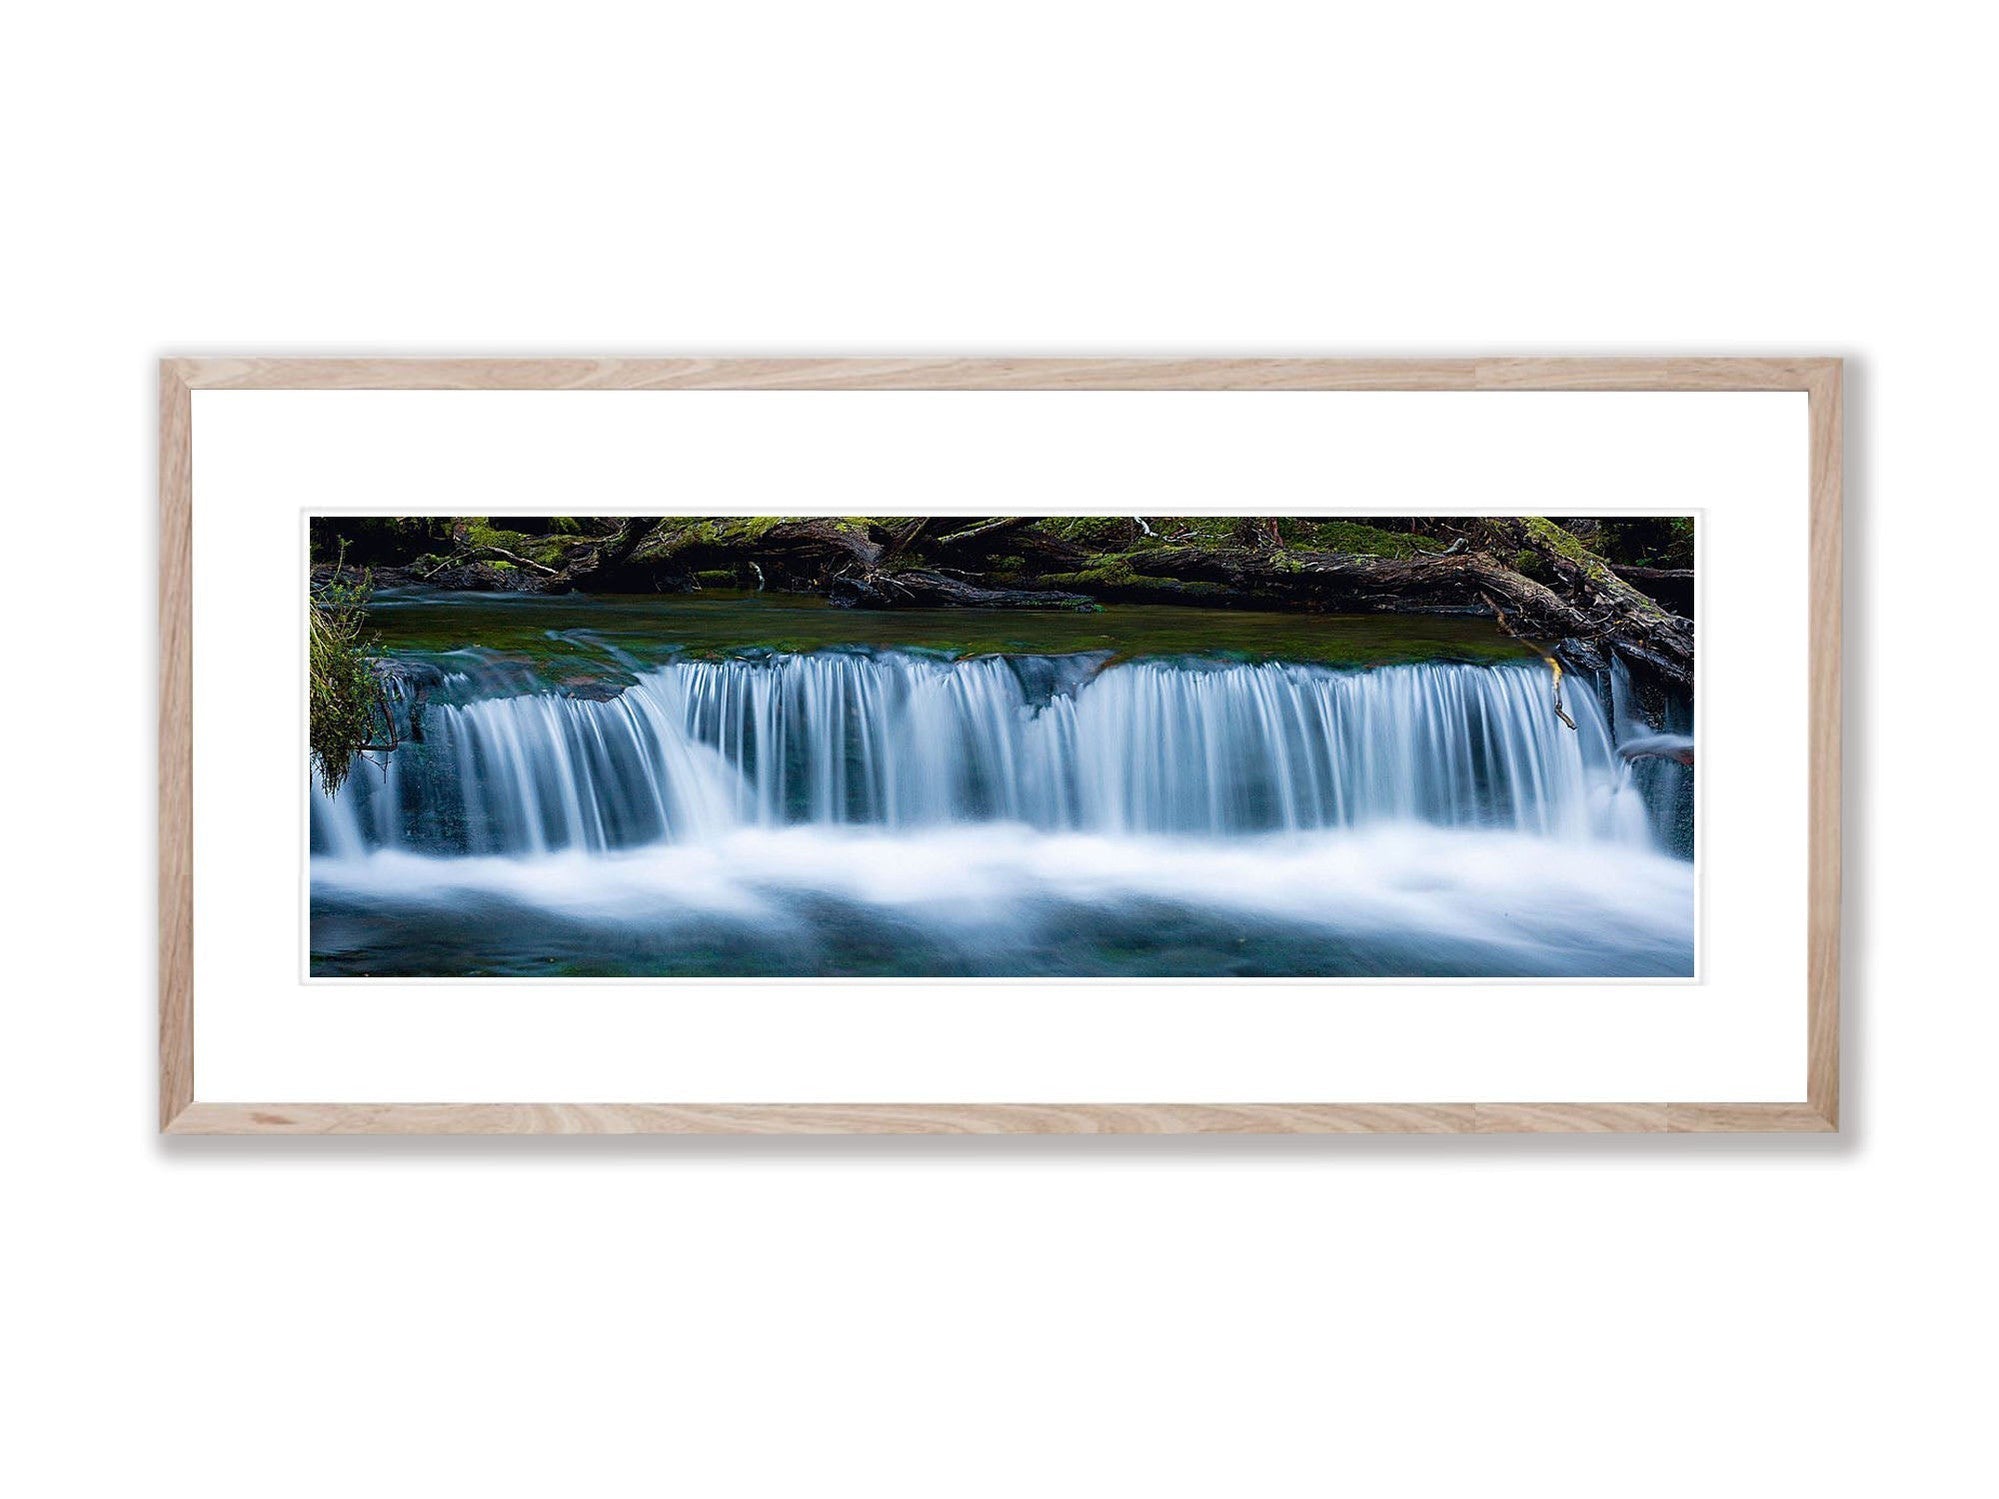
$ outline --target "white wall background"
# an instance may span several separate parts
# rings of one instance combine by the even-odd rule
[[[1115,6],[1009,5],[38,7],[11,18],[0,86],[8,159],[1,491],[8,501],[7,1004],[0,1120],[7,1157],[4,1476],[20,1494],[718,1495],[1959,1493],[1988,1478],[1992,1302],[1989,965],[1964,936],[1991,930],[1983,552],[1938,525],[1991,516],[1990,40],[1963,6]],[[152,1134],[153,366],[160,352],[213,352],[1001,353],[1839,352],[1850,365],[1849,1130],[1841,1140],[160,1143]]]

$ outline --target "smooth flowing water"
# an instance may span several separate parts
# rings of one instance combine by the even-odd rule
[[[1632,772],[1618,741],[1648,732],[1623,681],[1603,701],[1572,678],[1558,717],[1548,667],[1509,649],[1364,669],[1344,663],[1337,622],[1311,621],[1330,642],[1318,663],[1209,652],[1088,649],[979,655],[873,646],[683,653],[686,631],[665,631],[653,656],[564,625],[543,632],[553,657],[424,639],[416,652],[446,674],[422,715],[422,739],[357,767],[337,798],[312,793],[313,972],[321,974],[1682,975],[1692,972],[1693,866],[1673,849],[1687,787],[1669,771]],[[622,679],[577,684],[576,651],[612,662]]]

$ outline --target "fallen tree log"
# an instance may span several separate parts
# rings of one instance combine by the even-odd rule
[[[1221,584],[1232,602],[1292,603],[1329,611],[1374,612],[1431,609],[1486,613],[1496,604],[1508,614],[1515,629],[1547,641],[1574,669],[1597,670],[1606,666],[1605,648],[1611,648],[1677,686],[1691,685],[1694,660],[1693,627],[1612,574],[1602,559],[1579,560],[1549,540],[1564,564],[1550,586],[1478,549],[1401,558],[1233,547],[1168,547],[1130,554],[1121,560],[1133,578]],[[1142,596],[1146,590],[1106,576],[1105,595]],[[1516,553],[1539,549],[1523,542]]]
[[[1095,605],[1089,595],[1047,587],[998,587],[940,570],[895,563],[893,551],[921,541],[924,550],[975,552],[1030,522],[1032,518],[1001,518],[971,523],[947,534],[926,536],[922,521],[885,534],[858,520],[820,518],[764,520],[659,520],[627,556],[592,585],[641,573],[653,589],[669,582],[688,587],[698,571],[744,567],[772,586],[805,587],[844,607],[884,609],[918,607],[1083,608]]]
[[[516,543],[493,563],[468,561],[469,545],[434,582],[447,586],[537,591],[680,592],[726,576],[741,586],[819,594],[846,608],[1082,608],[1097,602],[1142,602],[1334,612],[1436,612],[1488,614],[1573,670],[1600,670],[1613,650],[1636,669],[1673,687],[1691,684],[1694,665],[1693,621],[1652,595],[1671,585],[1691,590],[1690,572],[1614,565],[1559,525],[1539,517],[1455,517],[1427,521],[1420,542],[1358,523],[1286,522],[1264,517],[1217,523],[1184,518],[1157,531],[1117,518],[956,517],[952,518],[746,517],[636,517],[598,520],[599,535],[531,538],[533,558]]]
[[[958,524],[959,529],[943,530],[927,543],[929,548],[944,552],[962,552],[969,555],[989,554],[1011,534],[1038,523],[1039,517],[999,517]],[[953,525],[950,521],[933,522],[933,531]]]
[[[626,560],[644,537],[661,519],[656,517],[627,517],[611,532],[603,536],[583,540],[564,557],[564,578],[573,586],[579,586],[593,578],[616,568]]]
[[[835,518],[722,518],[650,517],[640,537],[613,562],[595,569],[589,585],[596,589],[643,591],[683,591],[694,586],[694,575],[699,571],[756,567],[773,586],[823,592],[835,574],[849,570],[873,571],[883,559],[885,547],[866,523]]]
[[[934,571],[910,568],[837,575],[830,582],[829,599],[840,607],[885,609],[917,607],[1088,609],[1097,607],[1097,601],[1089,595],[1052,589],[986,587]]]
[[[1554,522],[1540,517],[1499,517],[1476,521],[1474,539],[1497,539],[1501,556],[1507,543],[1516,546],[1515,566],[1534,558],[1527,570],[1547,580],[1548,591],[1562,607],[1549,618],[1571,636],[1599,646],[1613,645],[1621,655],[1682,686],[1691,686],[1694,660],[1694,627],[1691,619],[1678,615],[1620,576],[1608,562]]]
[[[1611,564],[1617,576],[1630,583],[1655,601],[1690,618],[1695,616],[1695,571],[1690,568],[1660,568],[1628,564]]]
[[[462,547],[419,576],[429,576],[474,563],[497,558],[514,565],[526,568],[547,577],[559,576],[561,570],[499,546],[487,544]]]

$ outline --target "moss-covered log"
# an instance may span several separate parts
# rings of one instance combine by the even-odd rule
[[[856,608],[962,607],[985,608],[1095,608],[1098,601],[1087,594],[1047,588],[991,588],[927,569],[904,568],[895,570],[842,573],[832,579],[827,592],[833,604]]]

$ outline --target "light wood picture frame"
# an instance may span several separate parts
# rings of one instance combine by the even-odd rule
[[[160,366],[159,1129],[169,1134],[860,1134],[1772,1132],[1821,1134],[1839,1129],[1840,1042],[1841,546],[1842,362],[1833,358],[1016,359],[376,358],[165,358]],[[1809,830],[1805,982],[1797,1020],[1804,1030],[1804,1101],[1544,1103],[1308,1101],[1285,1103],[594,1103],[246,1101],[201,1098],[195,1073],[193,640],[194,390],[736,390],[1779,391],[1805,393],[1809,414],[1809,636]]]

